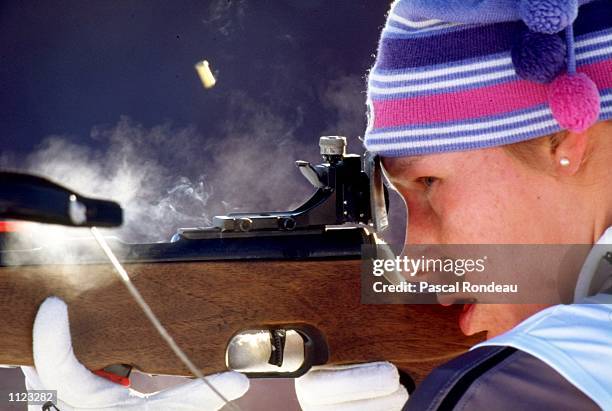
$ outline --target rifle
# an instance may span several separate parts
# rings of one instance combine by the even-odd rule
[[[360,303],[360,271],[362,267],[362,246],[378,242],[374,232],[386,227],[387,198],[378,157],[346,154],[344,137],[321,137],[320,145],[324,163],[315,165],[300,160],[295,164],[316,189],[311,198],[295,210],[264,213],[237,213],[214,217],[212,227],[180,229],[169,243],[129,244],[109,237],[109,245],[128,272],[131,280],[178,344],[205,374],[234,369],[255,377],[299,377],[314,365],[351,363],[389,360],[418,383],[432,368],[461,353],[479,341],[479,337],[464,337],[457,326],[458,308],[433,305],[365,305]],[[92,240],[82,239],[72,242],[70,256],[66,258],[63,245],[32,248],[15,246],[4,238],[0,256],[0,364],[32,365],[32,324],[39,305],[47,296],[57,295],[67,302],[75,356],[91,370],[121,364],[152,374],[190,375],[188,369],[180,363],[139,309]],[[0,218],[24,219],[76,226],[111,226],[121,224],[121,208],[112,202],[86,198],[40,177],[0,172]]]

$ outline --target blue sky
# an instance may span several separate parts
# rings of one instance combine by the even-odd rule
[[[361,80],[370,66],[387,5],[379,1],[262,0],[165,1],[68,1],[4,2],[0,6],[0,125],[0,149],[29,152],[48,135],[62,135],[85,143],[92,127],[107,124],[116,124],[122,114],[147,127],[169,121],[177,127],[193,125],[206,132],[204,138],[217,138],[226,123],[240,120],[240,111],[231,100],[232,95],[246,95],[256,104],[268,107],[287,121],[299,123],[294,138],[311,139],[336,122],[337,112],[321,103],[321,94],[330,81],[347,75]],[[220,81],[214,89],[206,92],[199,83],[192,65],[201,58],[208,58]],[[353,132],[360,130],[364,122],[363,117],[355,116]]]

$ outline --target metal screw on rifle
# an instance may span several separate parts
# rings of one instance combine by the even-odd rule
[[[296,226],[296,222],[295,219],[291,218],[282,218],[280,224],[281,228],[288,231],[294,230]]]
[[[325,160],[331,163],[337,163],[345,156],[347,143],[346,142],[346,137],[338,136],[322,136],[319,141],[320,151],[321,154]]]
[[[240,230],[244,232],[250,231],[250,230],[252,226],[252,220],[248,218],[243,218],[239,220],[238,225]]]
[[[605,256],[604,254],[604,258],[608,263],[612,264],[612,252],[606,252]]]

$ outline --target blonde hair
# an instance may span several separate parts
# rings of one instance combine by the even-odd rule
[[[567,131],[562,131],[557,133],[533,139],[523,141],[503,146],[506,152],[513,157],[521,162],[534,169],[543,170],[547,168],[547,162],[543,160],[542,156],[540,155],[542,148],[548,145],[550,152],[554,153],[559,145],[565,138],[567,134]]]
[[[544,171],[549,170],[549,161],[542,156],[543,149],[548,149],[548,153],[555,153],[558,147],[568,134],[568,131],[564,131],[537,138],[503,146],[506,152],[513,157],[529,167],[537,170]],[[592,145],[590,143],[582,162],[585,163],[591,155]],[[603,122],[612,128],[612,119]]]

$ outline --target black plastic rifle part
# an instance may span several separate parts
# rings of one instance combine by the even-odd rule
[[[319,147],[324,163],[315,165],[305,161],[296,161],[296,165],[304,176],[316,189],[315,193],[303,204],[294,210],[252,213],[233,213],[222,216],[214,216],[212,227],[180,229],[178,235],[189,238],[208,238],[236,236],[245,237],[268,235],[272,232],[285,232],[307,230],[321,230],[328,226],[348,224],[363,225],[377,232],[384,230],[387,226],[388,193],[383,181],[378,157],[367,154],[363,157],[355,154],[346,154],[346,138],[337,136],[320,137]]]
[[[14,172],[0,171],[0,219],[13,219],[63,225],[88,227],[92,226],[107,227],[115,227],[122,225],[122,209],[118,204],[112,201],[88,198],[47,179],[33,175]]]

